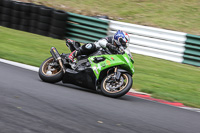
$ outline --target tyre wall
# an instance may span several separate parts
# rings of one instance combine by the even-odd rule
[[[2,26],[15,29],[33,33],[41,35],[48,36],[59,39],[63,39],[65,37],[66,29],[66,23],[68,15],[68,13],[64,11],[60,10],[57,10],[53,8],[47,7],[43,5],[39,5],[31,3],[28,3],[10,0],[0,0],[0,26]]]

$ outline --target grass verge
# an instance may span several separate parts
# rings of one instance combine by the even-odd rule
[[[136,90],[146,92],[152,94],[153,97],[172,101],[176,101],[184,103],[186,105],[194,107],[200,107],[200,69],[197,67],[186,65],[164,60],[151,57],[144,56],[136,54],[133,55],[135,62],[135,75],[133,76],[134,82],[133,86]],[[0,26],[0,58],[2,58],[35,66],[39,66],[46,58],[50,56],[49,50],[53,46],[57,48],[60,53],[65,53],[69,52],[68,48],[65,46],[65,42],[62,40],[55,39],[25,32],[7,28]]]

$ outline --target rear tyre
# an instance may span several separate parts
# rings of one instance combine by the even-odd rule
[[[64,11],[60,10],[54,10],[53,13],[52,17],[53,15],[53,19],[59,20],[62,21],[66,21],[68,16],[68,13]]]
[[[60,69],[60,65],[59,67],[55,67],[51,66],[50,62],[51,63],[55,62],[54,61],[53,57],[50,57],[44,61],[41,65],[39,69],[39,77],[40,77],[42,81],[51,83],[55,83],[61,81],[63,77],[63,73],[64,74],[61,68]]]
[[[51,24],[51,17],[50,17],[39,15],[38,21],[39,20],[41,22],[49,24]]]
[[[52,19],[52,26],[60,28],[62,28],[66,27],[66,22],[65,21],[55,20],[57,19]]]
[[[109,75],[104,78],[101,83],[101,92],[106,96],[115,98],[120,97],[124,95],[131,89],[133,81],[131,75],[127,73],[122,73],[120,79],[120,81],[118,82],[114,80],[114,73],[113,73]]]
[[[45,31],[49,31],[50,25],[45,23],[39,22],[38,21],[38,26],[37,24],[38,29]]]
[[[39,11],[40,15],[51,17],[53,10],[53,8],[45,7],[46,6],[41,6]]]

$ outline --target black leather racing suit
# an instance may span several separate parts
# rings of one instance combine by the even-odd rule
[[[108,36],[106,37],[101,39],[93,43],[87,43],[83,45],[80,47],[79,48],[79,49],[72,52],[69,57],[70,59],[73,58],[71,59],[75,58],[80,55],[89,55],[95,52],[100,48],[102,47],[103,48],[107,48],[112,51],[113,49],[113,51],[117,49],[118,48],[114,45],[113,36]]]

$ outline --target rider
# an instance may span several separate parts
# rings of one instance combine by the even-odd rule
[[[125,32],[121,30],[119,30],[113,35],[115,36],[108,36],[97,41],[93,43],[87,43],[78,48],[78,50],[74,50],[68,57],[69,60],[71,60],[71,62],[74,62],[74,58],[78,57],[80,55],[89,55],[93,53],[98,50],[98,49],[102,47],[103,48],[108,48],[111,52],[116,53],[114,52],[120,48],[127,48],[127,46],[130,41],[129,35]],[[75,42],[67,38],[66,42],[66,46],[67,45],[71,43],[72,44]]]

